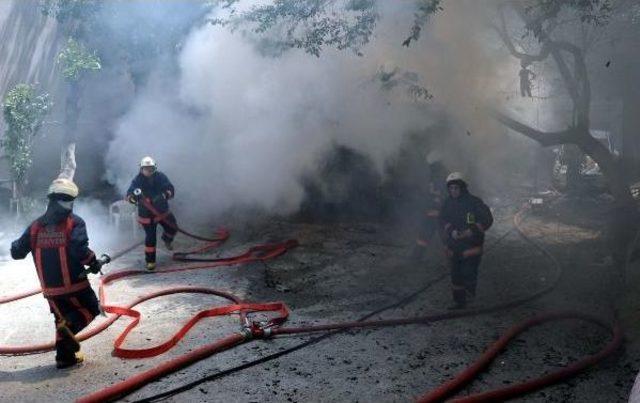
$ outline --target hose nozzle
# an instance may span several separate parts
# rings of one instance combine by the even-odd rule
[[[102,254],[98,260],[99,261],[101,266],[106,264],[110,263],[112,259],[111,258],[110,256],[106,254]]]

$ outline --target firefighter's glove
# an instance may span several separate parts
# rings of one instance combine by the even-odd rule
[[[459,240],[471,237],[474,233],[469,229],[468,229],[464,231],[453,230],[451,234],[452,239],[457,240]]]
[[[18,242],[16,241],[15,240],[12,244],[10,249],[11,257],[16,260],[24,258],[19,252]]]
[[[466,231],[470,231],[471,235],[476,236],[478,236],[482,234],[482,232],[478,226],[474,224],[469,227],[471,228]]]
[[[91,273],[96,274],[100,273],[102,267],[102,263],[98,260],[96,260],[90,264],[88,268]]]
[[[466,229],[466,230],[460,233],[461,240],[462,239],[472,237],[474,234],[472,230],[470,229]]]

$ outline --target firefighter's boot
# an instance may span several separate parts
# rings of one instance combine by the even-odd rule
[[[85,355],[79,351],[75,352],[73,356],[63,359],[56,358],[56,369],[64,369],[72,367],[83,363],[85,359]]]

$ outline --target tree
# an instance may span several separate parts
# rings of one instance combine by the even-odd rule
[[[498,8],[499,22],[496,30],[511,55],[520,60],[522,65],[528,65],[534,62],[541,62],[551,58],[555,63],[564,83],[573,107],[573,114],[570,127],[564,130],[548,133],[526,125],[499,111],[493,111],[494,116],[507,127],[532,139],[544,146],[567,144],[576,145],[581,151],[590,156],[598,163],[607,179],[612,193],[618,202],[624,205],[629,205],[633,203],[626,176],[622,165],[608,149],[591,135],[590,110],[592,97],[590,80],[584,50],[574,44],[562,39],[555,39],[553,33],[558,25],[558,19],[564,3],[539,0],[534,2],[529,1],[513,2],[508,7],[505,3]],[[505,11],[510,6],[522,20],[529,34],[533,36],[540,46],[536,53],[529,53],[517,48],[506,24]],[[611,7],[606,0],[581,1],[575,0],[564,5],[571,8],[573,4],[586,12],[581,17],[582,21],[594,24],[603,24]]]
[[[101,62],[105,67],[110,64],[127,67],[136,91],[146,80],[147,76],[159,57],[178,50],[181,41],[195,24],[203,21],[204,17],[210,12],[213,2],[183,0],[167,2],[158,2],[151,10],[148,2],[141,1],[115,0],[107,2],[96,0],[42,0],[41,7],[43,14],[55,18],[62,28],[66,35],[86,47],[92,49],[91,53],[100,55]]]
[[[612,11],[612,6],[610,0],[573,0],[566,2],[554,2],[547,0],[526,0],[517,2],[503,3],[498,8],[499,23],[495,28],[511,55],[520,60],[523,66],[535,62],[542,62],[550,58],[555,64],[563,82],[572,106],[572,116],[567,120],[571,122],[568,128],[554,132],[545,132],[525,124],[498,110],[490,111],[495,118],[509,128],[534,140],[543,146],[549,146],[566,144],[575,146],[583,153],[590,156],[600,167],[606,179],[616,203],[608,225],[610,246],[617,266],[623,269],[636,232],[636,228],[628,223],[638,221],[638,212],[629,187],[630,179],[622,161],[591,134],[591,114],[592,92],[589,72],[585,58],[585,49],[562,38],[556,38],[556,32],[561,23],[563,11],[571,11],[579,16],[579,24],[598,27],[606,24]],[[508,28],[505,15],[507,8],[513,11],[524,24],[527,34],[539,45],[536,52],[528,52],[516,46]]]
[[[72,37],[70,37],[67,42],[66,47],[60,51],[57,57],[57,62],[61,69],[61,72],[68,85],[68,91],[66,100],[65,117],[65,143],[62,150],[61,157],[61,177],[68,179],[73,180],[76,166],[75,161],[75,148],[77,124],[80,113],[80,105],[82,86],[82,82],[88,73],[94,71],[98,71],[102,68],[100,59],[95,52],[88,51],[85,46]]]
[[[34,143],[45,116],[52,106],[47,93],[36,94],[35,88],[28,84],[18,84],[6,94],[2,105],[4,119],[7,125],[5,135],[0,144],[4,150],[9,163],[10,174],[15,182],[17,191],[19,196],[24,189],[27,173],[33,163],[32,157]]]
[[[77,124],[80,112],[80,103],[83,80],[89,72],[102,70],[101,60],[94,51],[89,51],[81,41],[81,37],[89,34],[96,22],[96,15],[102,5],[96,0],[42,0],[41,5],[42,14],[55,18],[62,28],[68,38],[66,45],[57,55],[57,63],[68,86],[66,102],[64,127],[65,131],[64,145],[61,154],[61,171],[60,176],[69,179],[73,179],[75,174],[75,148]]]
[[[297,48],[318,57],[325,47],[332,47],[342,50],[348,49],[361,56],[361,50],[370,40],[380,16],[377,10],[378,0],[274,0],[270,3],[251,7],[247,10],[241,11],[236,7],[239,0],[218,0],[209,2],[229,10],[229,17],[210,20],[211,23],[228,27],[232,30],[247,29],[255,34],[263,35],[269,32],[277,31],[278,35],[263,40],[270,42],[270,47],[282,51],[292,48]],[[442,0],[415,0],[415,20],[403,45],[408,46],[414,40],[418,40],[422,28],[430,16],[441,9]]]
[[[65,116],[64,124],[65,136],[62,154],[62,175],[72,179],[75,171],[75,144],[78,135],[77,125],[82,106],[82,97],[92,90],[90,78],[92,74],[115,66],[119,71],[124,67],[129,73],[135,92],[144,84],[148,75],[158,63],[158,59],[168,52],[176,52],[179,48],[179,43],[193,25],[194,21],[201,21],[210,9],[205,2],[180,1],[157,3],[151,11],[147,2],[120,0],[105,2],[98,0],[41,0],[41,12],[56,20],[59,26],[68,39],[66,45],[57,56],[58,67],[67,85]]]
[[[41,10],[44,15],[52,17],[62,26],[67,36],[78,38],[88,33],[96,22],[96,16],[102,5],[100,1],[96,0],[41,0]]]
[[[81,44],[73,38],[69,38],[66,47],[58,53],[57,60],[58,64],[61,66],[63,75],[65,79],[71,82],[76,82],[80,80],[85,73],[92,71],[96,71],[102,69],[100,59],[94,52],[90,52]]]

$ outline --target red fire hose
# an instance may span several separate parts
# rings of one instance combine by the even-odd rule
[[[96,335],[105,330],[122,315],[137,317],[136,313],[130,309],[142,302],[159,296],[182,292],[204,292],[223,296],[237,303],[241,302],[236,297],[216,290],[185,288],[175,288],[167,289],[141,297],[124,307],[111,306],[106,304],[105,286],[117,280],[133,276],[151,275],[180,272],[201,269],[207,269],[224,266],[229,266],[271,259],[283,254],[288,250],[298,245],[294,239],[279,243],[258,245],[250,248],[244,253],[233,257],[211,259],[204,263],[196,263],[187,265],[171,267],[153,272],[138,270],[127,270],[115,272],[101,277],[99,288],[99,296],[103,309],[107,312],[116,314],[98,325],[80,333],[76,337],[79,341],[83,341]],[[0,354],[28,354],[49,351],[55,348],[54,342],[33,345],[15,346],[0,346]],[[0,303],[6,303],[40,293],[39,289],[0,299]]]
[[[458,403],[470,403],[502,401],[532,392],[574,376],[586,368],[595,364],[613,353],[621,345],[623,337],[621,327],[617,324],[612,327],[595,316],[577,312],[552,312],[539,315],[511,328],[486,350],[478,360],[457,375],[453,379],[419,398],[418,403],[429,403],[442,401],[467,384],[474,380],[477,375],[484,370],[507,345],[510,341],[529,328],[551,321],[569,319],[579,319],[593,323],[612,332],[612,339],[600,352],[577,361],[560,370],[533,380],[510,386],[506,388],[497,389],[452,400]]]
[[[4,297],[0,297],[0,304],[3,304],[11,302],[18,300],[41,293],[41,289],[37,288],[18,294]]]
[[[228,233],[225,229],[219,230],[219,237],[213,238],[206,237],[194,234],[185,230],[174,223],[166,219],[169,215],[169,212],[161,213],[154,207],[150,199],[146,197],[140,197],[139,202],[154,216],[153,220],[158,222],[161,221],[168,226],[177,231],[191,238],[202,241],[215,244],[204,248],[206,249],[217,245],[227,239]],[[223,237],[225,233],[227,236]]]
[[[411,318],[382,320],[362,322],[349,322],[293,328],[280,327],[289,315],[284,303],[253,304],[245,303],[230,294],[204,288],[184,287],[160,291],[141,298],[124,307],[105,305],[105,286],[116,280],[135,275],[156,274],[144,271],[132,270],[113,273],[102,278],[99,291],[104,310],[116,314],[103,324],[79,337],[81,341],[102,331],[122,315],[135,318],[115,342],[114,354],[121,357],[130,358],[148,357],[163,353],[173,346],[200,320],[206,317],[238,313],[244,328],[243,332],[236,333],[177,358],[167,361],[161,365],[92,394],[79,398],[79,403],[111,401],[126,395],[152,381],[212,355],[253,338],[263,338],[275,336],[352,328],[392,326],[432,322],[481,314],[513,307],[540,296],[554,289],[560,274],[558,262],[545,250],[528,238],[520,226],[522,211],[514,217],[515,226],[524,238],[551,259],[558,272],[555,280],[545,288],[526,297],[485,308],[457,311]],[[601,352],[578,361],[561,370],[537,379],[509,387],[463,398],[459,401],[472,402],[503,400],[536,390],[574,375],[608,356],[622,344],[622,333],[618,325],[610,326],[595,316],[574,312],[553,312],[543,314],[513,327],[487,350],[477,361],[450,381],[420,398],[419,402],[431,402],[442,401],[477,376],[514,337],[531,327],[549,321],[574,318],[588,321],[610,330],[613,338]],[[178,292],[194,292],[218,295],[229,299],[233,304],[203,311],[194,316],[175,336],[158,346],[139,350],[123,349],[122,345],[127,335],[138,324],[140,313],[131,308],[143,301]],[[165,269],[157,273],[174,272],[236,264],[276,257],[295,245],[295,241],[291,240],[280,244],[260,245],[236,257],[211,260],[201,259],[203,263]],[[276,312],[275,316],[266,323],[250,322],[247,315],[256,311]],[[52,347],[51,343],[43,346],[30,346],[32,351],[18,351],[22,353],[48,350]],[[195,253],[211,247],[206,246],[200,250],[178,255],[179,260],[191,253]],[[15,353],[18,346],[7,352],[7,348],[0,348],[0,353]],[[6,301],[16,300],[16,297],[7,297]]]
[[[189,353],[165,362],[149,370],[133,376],[125,381],[121,382],[80,398],[75,401],[79,403],[102,402],[109,402],[127,395],[133,391],[157,379],[161,378],[221,351],[226,350],[239,344],[246,340],[245,334],[235,333],[208,345],[199,348]]]
[[[199,348],[189,353],[165,362],[158,366],[127,379],[127,380],[116,384],[89,395],[87,395],[77,400],[78,403],[101,402],[106,402],[114,400],[130,393],[134,390],[155,380],[165,376],[214,354],[226,350],[243,342],[247,339],[243,334],[235,333],[208,345]]]
[[[555,280],[545,288],[527,297],[486,308],[445,313],[405,319],[396,319],[360,322],[349,322],[293,328],[278,327],[275,323],[250,326],[252,337],[261,338],[282,335],[367,327],[393,326],[432,322],[491,312],[516,306],[551,291],[555,286],[559,277],[559,270]],[[573,318],[586,320],[606,328],[610,328],[606,323],[591,315],[572,312],[555,312],[541,315],[514,327],[488,349],[486,353],[474,364],[451,381],[419,399],[420,401],[432,402],[441,401],[470,381],[495,358],[511,339],[530,327],[548,321]],[[567,378],[608,356],[619,347],[622,341],[622,333],[619,326],[615,325],[612,329],[613,338],[601,352],[578,361],[564,369],[538,379],[511,387],[469,397],[465,401],[497,401],[524,394]],[[81,400],[83,402],[94,402],[113,399],[119,394],[134,390],[158,376],[153,370],[141,374],[139,378],[129,379]],[[522,216],[521,211],[514,219],[515,224],[525,239],[548,256],[558,269],[559,263],[545,250],[526,237],[520,226]],[[176,362],[174,360],[167,363],[169,367],[184,365],[182,361]]]

